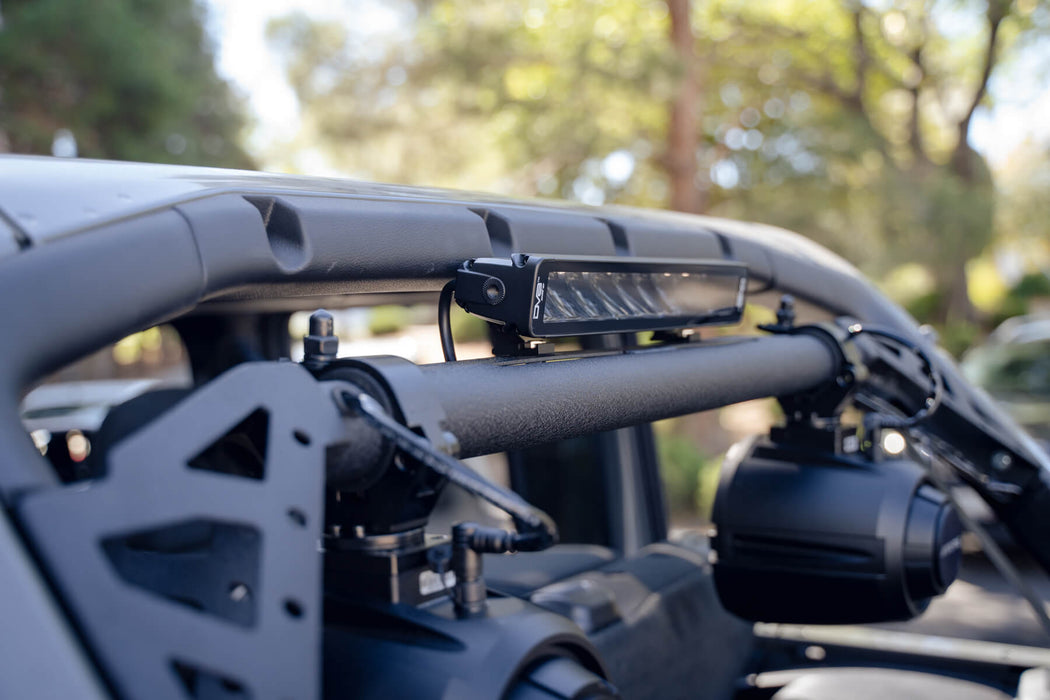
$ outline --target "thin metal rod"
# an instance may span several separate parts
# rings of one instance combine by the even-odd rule
[[[393,441],[397,447],[430,469],[474,495],[494,505],[513,517],[516,523],[526,531],[520,534],[536,536],[520,543],[519,549],[543,549],[558,542],[558,529],[552,518],[541,510],[530,504],[514,492],[503,488],[481,476],[456,459],[440,452],[428,441],[398,423],[388,415],[375,399],[364,393],[341,392],[341,401],[360,415],[385,437]]]

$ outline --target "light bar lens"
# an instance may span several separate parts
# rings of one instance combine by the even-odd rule
[[[736,308],[741,292],[740,286],[727,285],[725,276],[713,277],[703,272],[657,272],[653,273],[625,272],[551,271],[548,276],[543,323],[560,323],[591,320],[659,319],[669,317],[706,317],[721,310]]]
[[[748,268],[736,261],[653,259],[619,257],[551,256],[517,254],[508,259],[486,258],[467,261],[457,272],[454,297],[463,308],[523,336],[538,338],[593,334],[682,329],[699,325],[735,323],[742,315]]]

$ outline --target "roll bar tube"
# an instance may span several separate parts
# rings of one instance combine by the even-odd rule
[[[835,379],[843,362],[834,345],[812,335],[738,338],[667,347],[647,348],[613,354],[503,360],[480,360],[420,366],[427,391],[439,399],[446,415],[447,429],[458,438],[461,458],[520,448],[707,410],[747,400],[806,392]]]

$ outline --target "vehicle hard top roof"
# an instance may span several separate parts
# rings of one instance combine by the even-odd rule
[[[25,252],[78,242],[107,247],[116,265],[153,265],[162,240],[189,236],[197,253],[200,281],[197,303],[235,302],[260,304],[299,298],[303,309],[328,297],[381,292],[434,292],[450,279],[462,261],[482,257],[505,257],[514,252],[686,259],[730,259],[748,264],[752,294],[775,287],[840,313],[859,313],[870,307],[870,284],[846,261],[802,236],[768,225],[620,206],[601,207],[337,179],[182,166],[11,155],[0,156],[0,275]],[[879,303],[878,315],[898,316],[890,305]],[[155,251],[139,249],[153,242]]]

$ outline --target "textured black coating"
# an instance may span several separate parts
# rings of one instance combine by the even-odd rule
[[[552,519],[540,510],[532,506],[516,493],[489,481],[454,458],[441,452],[432,443],[398,423],[385,412],[377,400],[365,393],[342,392],[343,400],[387,438],[394,442],[402,450],[429,468],[463,489],[497,507],[512,516],[528,530],[528,535],[538,536],[541,541],[536,548],[541,549],[556,543],[558,538],[557,529]],[[536,544],[529,539],[530,545]]]
[[[430,390],[440,398],[447,415],[448,428],[459,438],[461,457],[522,448],[562,439],[692,413],[747,400],[808,390],[835,377],[840,364],[833,350],[816,338],[804,336],[748,338],[730,342],[638,350],[623,354],[531,361],[484,360],[421,366]]]
[[[316,697],[321,623],[321,557],[317,548],[323,520],[325,446],[347,439],[347,424],[330,398],[330,389],[297,364],[264,362],[241,364],[175,405],[156,420],[122,440],[107,454],[107,475],[89,487],[40,490],[22,497],[18,510],[22,526],[32,538],[40,557],[121,698],[184,698],[172,661],[243,683],[255,700]],[[254,625],[245,626],[143,588],[144,579],[124,580],[106,555],[102,542],[201,521],[253,528],[261,539],[261,552],[256,571],[258,583],[247,598],[255,607]],[[189,468],[189,461],[260,406],[270,414],[266,463],[261,480]],[[198,559],[175,551],[173,562],[155,567],[152,575],[175,587],[183,575],[195,591]],[[252,582],[248,572],[220,577],[215,576],[224,594],[238,582]],[[236,557],[226,557],[231,567],[238,564]]]

